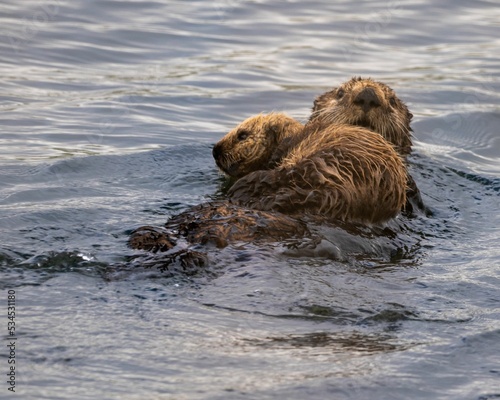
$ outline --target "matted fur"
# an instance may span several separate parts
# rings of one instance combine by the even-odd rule
[[[376,133],[359,127],[337,125],[341,123],[368,127],[391,141],[402,156],[411,151],[410,123],[412,116],[404,105],[385,84],[354,77],[352,80],[318,97],[314,103],[313,112],[304,130],[302,124],[283,114],[261,115],[249,118],[226,135],[214,148],[214,157],[218,166],[231,177],[242,177],[228,192],[239,206],[229,200],[198,205],[170,219],[163,228],[143,227],[133,232],[128,244],[133,248],[156,252],[167,252],[168,264],[178,257],[185,257],[180,262],[207,263],[206,256],[191,249],[174,252],[178,239],[183,237],[191,244],[213,244],[221,248],[234,241],[271,241],[308,235],[307,226],[293,216],[309,214],[319,218],[338,219],[350,222],[382,222],[396,215],[405,201],[406,172],[403,162],[391,146]],[[384,104],[365,109],[353,100],[360,89],[358,84],[369,86],[378,85],[385,97],[376,91]],[[343,102],[338,97],[339,87],[344,89]],[[291,214],[285,215],[275,210]]]
[[[241,205],[261,210],[274,210],[293,215],[310,214],[332,219],[365,223],[377,223],[385,221],[397,215],[405,203],[407,175],[405,166],[400,156],[388,142],[378,134],[362,127],[349,125],[332,125],[325,128],[318,124],[310,124],[299,137],[298,143],[291,147],[277,168],[270,170],[255,171],[239,179],[231,188],[227,194]]]
[[[391,88],[382,82],[375,81],[369,78],[353,77],[352,79],[317,97],[314,102],[309,122],[322,123],[323,125],[346,124],[362,126],[380,134],[395,146],[396,150],[402,155],[410,154],[412,144],[410,123],[413,116],[409,111],[404,102],[399,99]],[[359,96],[362,92],[370,95],[370,101],[364,101],[363,96]]]
[[[132,234],[128,243],[131,248],[156,252],[163,252],[171,250],[175,247],[178,238],[183,237],[188,243],[197,244],[211,244],[221,248],[237,241],[251,242],[260,240],[269,241],[276,241],[297,236],[301,237],[308,234],[308,229],[303,222],[277,212],[269,212],[249,209],[233,204],[229,201],[216,201],[191,207],[186,211],[172,217],[165,225],[164,229],[147,226],[136,229]]]
[[[303,129],[304,125],[283,113],[271,113],[267,115],[260,114],[249,118],[241,123],[222,138],[213,148],[213,155],[218,167],[229,176],[239,178],[253,171],[261,169],[267,169],[273,167],[270,163],[273,153],[278,146],[286,137],[300,133]],[[276,163],[277,159],[272,162]]]
[[[191,208],[186,212],[173,217],[165,225],[167,229],[173,229],[183,236],[191,243],[198,243],[202,244],[211,243],[219,247],[225,247],[229,242],[242,241],[254,241],[258,240],[275,241],[294,236],[304,236],[307,231],[306,225],[299,221],[283,214],[249,209],[238,206],[228,201],[221,201],[198,205]]]

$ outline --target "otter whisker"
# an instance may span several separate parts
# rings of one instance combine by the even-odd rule
[[[331,108],[322,108],[324,109],[319,109],[312,114],[310,118],[310,120],[315,119],[320,119],[326,115],[327,117]]]

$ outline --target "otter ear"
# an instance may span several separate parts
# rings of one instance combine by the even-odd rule
[[[313,103],[312,112],[313,113],[320,109],[323,97],[325,96],[323,95],[321,95],[316,97]]]
[[[273,122],[267,122],[265,129],[266,134],[270,137],[275,138],[277,138],[280,134],[283,127],[283,126],[277,123]]]
[[[316,113],[325,107],[326,99],[331,96],[331,93],[337,90],[336,86],[329,91],[322,94],[316,97],[313,103],[312,112],[311,118],[315,113]]]
[[[409,121],[411,121],[413,117],[413,114],[412,113],[408,111],[407,113]]]

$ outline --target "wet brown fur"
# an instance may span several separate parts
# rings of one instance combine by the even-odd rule
[[[306,213],[322,218],[367,222],[381,222],[396,215],[405,201],[406,170],[400,158],[375,132],[379,133],[393,144],[396,150],[404,157],[411,151],[411,130],[409,126],[412,116],[406,107],[385,84],[368,79],[355,78],[318,97],[314,103],[313,111],[305,130],[302,124],[283,114],[262,115],[249,118],[225,136],[214,148],[214,157],[219,168],[232,177],[242,177],[231,189],[229,194],[239,206],[230,200],[201,204],[171,218],[163,228],[143,227],[134,231],[129,240],[129,247],[156,252],[175,251],[177,240],[183,236],[189,244],[211,244],[224,248],[228,243],[238,241],[273,241],[308,234],[307,226],[294,216]],[[366,110],[354,101],[363,87],[371,87],[381,99],[380,105]],[[170,254],[168,263],[178,258],[187,263],[202,264],[207,262],[205,255],[189,249]],[[337,126],[341,124],[358,125],[372,130],[349,126]],[[339,88],[345,92],[339,97]],[[293,215],[284,215],[276,210]]]
[[[362,127],[349,125],[333,125],[325,127],[318,123],[310,123],[296,139],[297,143],[292,146],[277,168],[270,170],[255,171],[239,179],[229,190],[228,195],[242,205],[261,210],[274,210],[293,215],[307,214],[351,222],[372,223],[379,223],[396,216],[405,203],[407,174],[405,166],[400,156],[388,142],[378,134]]]
[[[405,157],[412,152],[412,131],[410,124],[413,116],[405,104],[387,84],[367,78],[354,77],[348,81],[317,97],[314,102],[311,115],[308,124],[317,123],[327,126],[333,124],[348,124],[362,126],[380,134],[393,145],[398,153]],[[411,217],[417,209],[430,214],[424,205],[418,188],[413,178],[408,174],[408,182],[407,201],[403,209],[404,214]],[[275,150],[275,154],[286,152],[289,147],[295,144],[284,142]]]
[[[241,241],[245,242],[268,241],[277,241],[294,237],[302,237],[309,234],[306,224],[289,216],[276,212],[270,212],[255,210],[239,206],[227,200],[221,200],[194,206],[183,212],[174,216],[161,228],[146,226],[136,229],[129,238],[128,245],[134,249],[151,251],[155,253],[160,252],[167,252],[174,249],[179,238],[183,238],[190,244],[214,245],[219,248],[225,247],[230,243]],[[191,251],[187,253],[196,255],[196,259],[204,259],[199,257],[200,253]],[[172,255],[177,257],[178,252]]]
[[[354,77],[348,81],[317,97],[314,102],[309,122],[319,123],[323,125],[346,124],[362,126],[380,134],[387,140],[392,143],[398,152],[404,156],[410,153],[412,144],[410,123],[413,116],[408,109],[404,102],[399,99],[391,88],[385,84],[368,78]]]
[[[227,134],[214,146],[213,153],[217,166],[225,173],[230,176],[238,178],[260,169],[271,169],[278,160],[271,161],[273,153],[280,143],[288,137],[301,133],[304,125],[283,113],[272,113],[267,115],[261,114],[248,118]]]
[[[175,216],[166,223],[166,228],[177,231],[191,243],[205,244],[210,243],[220,248],[227,246],[229,242],[243,241],[248,242],[263,239],[267,241],[275,241],[296,235],[301,236],[308,232],[305,224],[288,216],[277,213],[256,210],[244,208],[227,201],[218,201],[220,202],[207,203],[192,207],[188,211]]]

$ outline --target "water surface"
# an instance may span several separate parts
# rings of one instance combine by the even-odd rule
[[[491,399],[500,397],[500,229],[500,58],[500,9],[495,1],[326,2],[262,1],[12,1],[0,5],[1,38],[0,43],[0,284],[5,299],[8,288],[16,290],[18,334],[17,397],[25,399],[249,399],[383,399]],[[409,167],[433,216],[395,222],[409,229],[413,251],[398,259],[359,255],[341,260],[311,255],[290,254],[281,243],[268,245],[238,244],[219,251],[210,250],[211,267],[195,275],[169,274],[135,266],[116,270],[133,252],[125,246],[129,232],[140,224],[162,225],[169,216],[207,200],[219,191],[222,180],[211,157],[211,146],[238,122],[257,112],[284,111],[301,120],[307,119],[314,97],[355,75],[370,76],[391,85],[414,113],[415,150]],[[6,357],[2,356],[1,370],[7,371]]]

